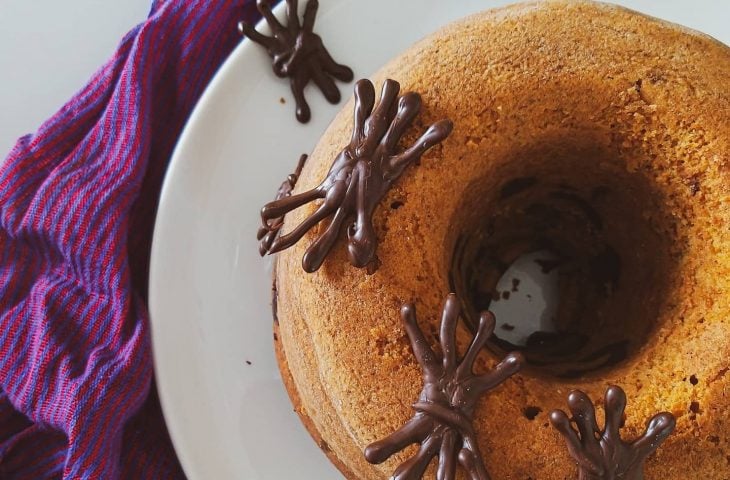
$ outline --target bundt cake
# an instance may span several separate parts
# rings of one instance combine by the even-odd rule
[[[531,252],[551,252],[560,295],[552,332],[536,332],[523,342],[509,341],[497,328],[475,361],[475,373],[489,372],[511,351],[521,351],[524,367],[477,401],[472,423],[484,465],[494,479],[575,479],[578,465],[564,443],[571,419],[552,410],[568,405],[578,413],[594,410],[607,429],[620,419],[626,439],[642,436],[648,419],[662,410],[676,417],[676,430],[646,462],[645,479],[730,479],[730,299],[730,48],[705,35],[615,6],[587,1],[552,0],[523,3],[477,14],[443,28],[398,56],[373,77],[378,90],[389,78],[421,96],[420,113],[402,133],[401,149],[413,145],[430,124],[443,129],[422,148],[423,156],[389,180],[381,200],[370,210],[377,246],[353,246],[354,226],[329,236],[328,256],[301,263],[309,248],[327,233],[328,221],[312,225],[299,241],[276,254],[276,346],[282,373],[298,413],[322,448],[349,479],[385,480],[418,450],[417,444],[372,465],[364,454],[367,446],[391,435],[410,420],[425,383],[399,311],[404,304],[415,303],[424,340],[440,353],[440,323],[446,293],[457,293],[463,318],[454,334],[458,351],[464,353],[478,329],[480,314],[504,299],[494,288],[512,261]],[[318,188],[352,138],[352,128],[362,114],[351,101],[334,120],[305,164],[292,195]],[[287,211],[281,230],[285,236],[316,213],[326,198]],[[629,399],[626,417],[613,411]],[[433,461],[425,475],[432,479],[437,466]]]

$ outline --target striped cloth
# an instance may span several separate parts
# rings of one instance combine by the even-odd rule
[[[214,72],[240,40],[235,27],[238,19],[258,20],[252,0],[154,0],[149,18],[126,35],[111,59],[82,90],[34,134],[20,138],[0,168],[0,479],[127,479],[184,478],[170,443],[153,386],[149,320],[146,304],[149,252],[159,190],[172,150],[188,116]]]

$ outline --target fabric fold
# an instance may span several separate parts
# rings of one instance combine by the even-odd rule
[[[154,392],[149,317],[146,303],[149,254],[159,192],[169,159],[184,124],[209,80],[240,39],[236,29],[238,19],[257,20],[254,2],[247,0],[159,0],[154,2],[149,18],[126,35],[113,56],[71,100],[33,134],[20,138],[0,168],[0,478],[183,478],[168,438]]]

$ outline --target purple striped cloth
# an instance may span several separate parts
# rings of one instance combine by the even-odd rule
[[[149,321],[146,303],[150,244],[159,190],[171,152],[190,112],[213,74],[240,39],[235,28],[238,19],[257,20],[252,0],[161,0],[153,2],[149,18],[125,36],[111,60],[100,69],[83,89],[33,135],[21,137],[0,168],[0,479],[86,478],[91,479],[141,479],[184,478],[172,449],[153,387]]]

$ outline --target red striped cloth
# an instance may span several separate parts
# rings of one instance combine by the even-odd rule
[[[240,19],[257,20],[250,0],[161,0],[153,2],[150,17],[126,36],[111,59],[79,93],[33,135],[21,137],[0,168],[0,479],[80,478],[99,479],[180,478],[184,477],[171,447],[153,388],[149,323],[146,301],[150,244],[159,190],[168,160],[185,121],[214,72],[239,41],[235,23]]]

